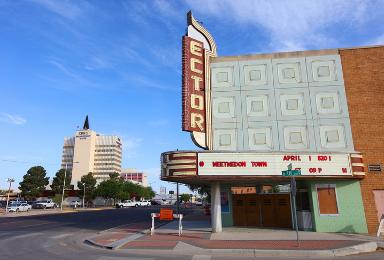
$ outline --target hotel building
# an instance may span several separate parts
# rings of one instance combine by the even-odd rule
[[[120,177],[126,181],[129,181],[133,183],[138,184],[144,187],[148,187],[148,179],[147,174],[143,173],[143,172],[133,168],[128,168],[130,169],[123,169],[121,172]]]
[[[299,229],[321,232],[337,232],[372,233],[376,232],[378,221],[384,212],[384,179],[383,175],[384,153],[384,132],[380,125],[384,118],[384,47],[380,46],[340,49],[288,52],[236,56],[218,57],[214,40],[207,30],[188,13],[188,23],[187,32],[183,39],[183,130],[191,133],[192,141],[204,151],[171,151],[161,154],[162,180],[202,185],[211,187],[212,232],[221,232],[223,226],[236,226],[282,228],[294,228],[293,218],[297,215]],[[295,186],[288,175],[295,175]],[[295,212],[293,208],[293,200],[297,206]]]
[[[110,173],[121,173],[122,151],[122,143],[120,137],[116,136],[101,135],[90,129],[89,128],[88,117],[87,115],[83,129],[77,130],[74,137],[66,137],[64,140],[61,168],[64,169],[66,168],[72,172],[72,179],[71,184],[77,187],[77,182],[80,181],[82,176],[92,172],[94,177],[96,178],[98,182],[108,179]]]

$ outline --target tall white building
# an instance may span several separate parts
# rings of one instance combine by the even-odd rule
[[[116,136],[110,136],[97,134],[95,131],[89,129],[88,117],[87,115],[83,129],[77,130],[74,137],[66,137],[64,141],[61,168],[65,169],[66,168],[70,171],[72,171],[72,179],[71,184],[77,187],[77,182],[80,181],[82,176],[92,172],[94,177],[100,182],[101,181],[109,178],[109,174],[114,173],[121,173],[122,149],[122,145],[120,137]]]

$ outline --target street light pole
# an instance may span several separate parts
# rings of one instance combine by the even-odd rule
[[[179,182],[177,182],[177,192],[176,196],[177,204],[177,214],[180,214],[179,210],[180,212],[179,203]]]
[[[84,182],[83,187],[83,210],[85,207],[85,188],[86,184]]]
[[[13,180],[15,179],[9,178],[8,177],[7,182],[9,182],[9,187],[7,197],[6,212],[7,213],[8,208],[9,204],[8,206],[9,202],[9,198],[11,189],[11,183],[15,181]]]
[[[67,164],[66,162],[65,167],[64,178],[63,183],[62,196],[61,203],[60,208],[61,206],[61,212],[63,209],[63,205],[64,195],[65,189],[65,185],[66,175],[68,162]]]
[[[65,185],[67,170],[68,163],[66,163],[65,166],[65,170],[63,184],[62,195],[61,206],[60,204],[61,208],[61,212],[63,209],[64,194],[65,190]],[[73,162],[72,165],[72,169],[73,167],[73,166],[75,163],[79,163],[78,160],[77,162]]]

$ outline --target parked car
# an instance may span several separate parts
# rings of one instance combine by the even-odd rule
[[[0,201],[0,208],[5,208],[7,203],[7,201]]]
[[[11,200],[10,199],[9,204],[20,203],[29,203],[26,201],[17,199],[15,200]]]
[[[135,202],[134,202],[130,200],[125,200],[123,201],[122,201],[118,203],[116,203],[116,208],[132,207],[136,206],[135,205]]]
[[[39,201],[31,201],[29,204],[31,205],[33,209],[39,208],[37,206],[37,203],[41,202]]]
[[[151,202],[148,200],[144,200],[142,201],[138,201],[138,206],[151,206]]]
[[[82,204],[80,201],[76,200],[77,201],[72,201],[70,202],[70,206],[75,208],[81,206]]]
[[[150,203],[151,201],[151,205],[161,205],[161,203],[160,202],[155,200],[151,200]]]
[[[31,208],[31,206],[26,203],[13,203],[9,205],[7,209],[7,212],[21,212],[26,211],[28,212]]]
[[[44,200],[36,202],[35,207],[36,208],[48,209],[49,208],[56,208],[57,206],[58,205],[51,200]]]
[[[204,203],[200,200],[197,200],[193,203],[197,206],[202,206],[203,204]]]

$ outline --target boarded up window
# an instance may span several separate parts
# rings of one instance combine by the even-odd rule
[[[326,187],[317,187],[318,198],[319,210],[320,214],[338,214],[338,210],[337,203],[335,187],[333,186],[330,186]]]

